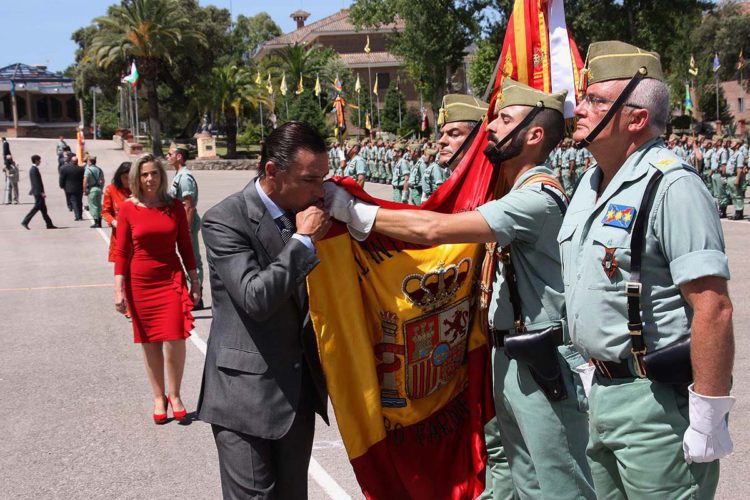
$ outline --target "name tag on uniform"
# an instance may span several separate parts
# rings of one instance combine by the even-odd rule
[[[631,206],[618,205],[614,204],[610,204],[601,222],[605,225],[626,229],[630,227],[636,215],[636,209]]]

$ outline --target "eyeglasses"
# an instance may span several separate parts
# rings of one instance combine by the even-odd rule
[[[584,104],[589,108],[594,107],[600,108],[605,105],[614,103],[614,100],[607,99],[587,93],[582,96],[581,103]],[[641,106],[629,103],[624,103],[623,106],[628,107],[635,109],[643,109],[643,106]]]

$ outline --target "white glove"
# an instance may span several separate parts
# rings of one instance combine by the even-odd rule
[[[347,224],[347,227],[352,237],[359,241],[364,241],[372,230],[379,206],[367,203],[354,197],[347,191],[331,182],[324,183],[325,199],[325,206],[331,216]]]
[[[736,399],[731,396],[714,397],[704,396],[694,392],[692,383],[689,387],[689,416],[690,424],[683,437],[683,447],[686,463],[701,463],[710,462],[721,458],[732,452],[733,444],[728,430],[727,419],[728,414]]]

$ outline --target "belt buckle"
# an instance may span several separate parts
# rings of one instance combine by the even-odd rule
[[[642,290],[642,283],[638,282],[626,282],[625,287],[625,292],[626,296],[631,297],[640,297]]]

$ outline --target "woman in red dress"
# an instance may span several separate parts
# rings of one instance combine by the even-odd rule
[[[129,184],[129,173],[131,166],[131,162],[123,162],[117,169],[110,184],[104,189],[103,200],[102,217],[108,225],[112,228],[109,248],[108,261],[114,263],[117,245],[116,238],[117,217],[120,207],[125,200],[131,196]]]
[[[180,388],[185,362],[185,341],[193,328],[192,306],[200,299],[200,290],[185,211],[181,201],[170,198],[167,192],[166,171],[161,161],[149,153],[137,159],[130,170],[129,179],[132,196],[121,205],[117,220],[118,238],[115,265],[115,305],[118,312],[125,313],[127,303],[131,312],[135,342],[142,345],[146,367],[154,393],[154,421],[158,424],[167,422],[167,406],[171,405],[175,420],[183,420],[187,414],[180,397]],[[180,256],[190,277],[191,285],[189,294],[183,271]],[[169,382],[168,397],[165,393],[165,364]]]

